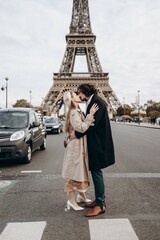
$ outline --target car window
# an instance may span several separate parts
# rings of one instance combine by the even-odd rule
[[[26,128],[28,124],[28,113],[26,112],[22,112],[16,111],[18,112],[14,111],[16,112],[0,112],[0,128]]]
[[[36,118],[37,118],[39,123],[42,125],[44,125],[44,122],[42,114],[36,112]]]
[[[45,123],[58,124],[60,122],[58,120],[53,118],[48,118],[50,119],[45,119]]]
[[[39,122],[38,116],[33,112],[31,112],[30,119],[30,123],[32,126],[34,122],[35,123],[38,124]]]

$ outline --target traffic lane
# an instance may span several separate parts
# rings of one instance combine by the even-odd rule
[[[106,185],[106,189],[107,201],[109,206],[107,211],[107,215],[112,218],[128,218],[130,221],[139,239],[140,240],[147,240],[151,239],[154,240],[158,240],[160,235],[160,207],[159,203],[160,191],[160,178],[117,178],[107,179],[107,176],[105,179]]]
[[[115,123],[111,123],[115,149],[116,163],[114,166],[107,169],[108,172],[160,172],[160,160],[159,162],[160,150],[159,145],[160,141],[160,137],[159,130],[144,128],[143,127],[139,128],[132,126],[124,125]],[[61,173],[64,153],[63,141],[65,137],[64,133],[59,134],[47,135],[47,149],[44,151],[37,150],[33,155],[32,162],[26,165],[22,164],[4,162],[0,162],[0,171],[3,171],[3,174],[14,175],[18,174],[22,171],[27,170],[41,170],[45,172],[54,173]]]
[[[67,239],[68,235],[71,239],[89,239],[88,220],[84,215],[89,210],[87,209],[77,212],[73,211],[65,212],[64,210],[67,199],[66,194],[63,189],[64,183],[61,177],[56,175],[55,178],[52,174],[52,179],[48,180],[49,175],[39,174],[39,176],[28,177],[27,180],[25,175],[22,179],[17,181],[9,191],[0,196],[0,206],[1,226],[8,222],[20,222],[47,221],[47,226],[44,232],[43,239],[47,240],[54,236],[57,239]],[[139,240],[157,240],[160,235],[160,207],[159,205],[160,179],[145,178],[110,178],[105,174],[105,188],[107,199],[107,210],[105,214],[95,217],[98,219],[104,219],[108,218],[112,219],[125,218],[129,219],[135,231],[138,236]],[[88,195],[94,200],[93,183]]]
[[[60,134],[51,134],[47,135],[47,147],[45,151],[40,151],[42,150],[38,149],[34,152],[32,156],[32,160],[30,164],[23,164],[19,162],[15,161],[0,161],[0,167],[1,175],[18,175],[23,171],[36,170],[40,170],[44,172],[53,173],[61,173],[62,169],[62,165],[64,154],[64,150],[63,141],[65,137],[65,136],[64,132]]]
[[[147,214],[140,211],[141,208],[137,208],[137,211],[130,212],[127,215],[127,208],[131,211],[130,206],[132,206],[135,210],[134,203],[136,207],[139,204],[136,200],[136,196],[139,196],[141,192],[141,189],[135,193],[134,192],[134,184],[132,184],[133,181],[133,183],[138,180],[140,181],[137,185],[141,185],[142,182],[142,189],[144,184],[142,181],[142,179],[129,177],[129,179],[120,177],[115,178],[115,181],[113,182],[114,178],[108,178],[108,176],[105,180],[106,186],[106,191],[108,199],[108,211],[109,209],[113,210],[112,214],[107,213],[103,215],[100,216],[100,218],[110,218],[128,216],[131,220],[135,227],[137,227],[137,231],[141,233],[138,236],[142,237],[139,239],[147,239],[147,238],[143,238],[143,234],[144,236],[146,231],[148,235],[148,240],[149,239],[156,239],[156,234],[159,233],[157,229],[158,226],[159,228],[159,209],[157,209],[157,216],[155,213],[155,206],[153,209],[153,214],[152,212],[152,208],[151,211],[149,206],[149,208],[150,212]],[[40,219],[44,220],[43,217],[43,212],[46,212],[48,208],[46,207],[45,206],[45,198],[43,200],[43,196],[42,196],[43,202],[42,200],[39,204],[39,197],[41,200],[41,195],[45,194],[47,198],[47,199],[51,199],[53,201],[53,205],[55,205],[55,201],[49,193],[45,193],[45,191],[36,190],[34,186],[36,180],[36,185],[37,187],[37,181],[39,182],[40,186],[43,186],[42,182],[45,181],[48,186],[53,185],[53,181],[57,186],[56,189],[60,187],[56,184],[58,184],[61,178],[61,177],[57,172],[61,173],[62,161],[61,155],[63,158],[63,154],[64,148],[60,146],[60,141],[58,145],[60,147],[55,148],[53,144],[57,144],[56,143],[55,139],[54,142],[52,139],[57,136],[52,136],[51,135],[50,143],[51,149],[49,146],[49,152],[51,153],[51,157],[48,161],[44,162],[41,158],[41,160],[34,161],[36,160],[34,158],[33,161],[35,164],[35,168],[39,170],[38,162],[42,160],[41,166],[43,165],[45,171],[47,168],[50,173],[51,174],[44,175],[44,173],[34,176],[30,176],[30,174],[24,176],[22,173],[20,176],[14,176],[15,179],[19,180],[14,187],[12,190],[20,183],[22,184],[21,188],[22,188],[22,204],[21,202],[19,203],[18,199],[15,199],[15,207],[14,204],[12,206],[16,208],[16,203],[17,201],[20,206],[20,203],[23,207],[23,201],[25,205],[24,208],[24,210],[27,203],[25,204],[25,199],[24,195],[27,195],[27,191],[23,193],[23,191],[26,187],[25,188],[25,184],[23,188],[23,183],[25,183],[25,177],[26,179],[27,177],[26,182],[30,184],[34,188],[30,191],[28,191],[28,196],[32,195],[31,196],[27,201],[31,200],[29,201],[31,205],[33,201],[33,207],[35,204],[35,209],[34,207],[33,210],[36,209],[36,213],[35,217],[34,214],[29,211],[30,213],[31,214],[27,215],[28,211],[26,211],[31,208],[27,204],[28,208],[25,212],[26,216],[26,218],[32,219],[32,214],[35,220],[36,219]],[[120,158],[116,160],[116,164],[113,166],[109,168],[104,170],[105,175],[105,177],[107,173],[117,172],[118,173],[123,173],[124,164],[123,159],[123,158]],[[48,219],[49,223],[44,234],[45,237],[46,232],[47,230],[48,236],[52,236],[53,232],[50,232],[51,229],[55,231],[59,228],[58,227],[55,223],[54,212],[53,213],[53,217],[52,214],[47,218],[47,214],[44,216]],[[120,201],[116,202],[118,190],[123,192],[122,188],[120,188],[124,186],[123,182],[128,182],[128,186],[127,184],[125,188],[126,190],[126,202],[124,198],[122,203],[121,198],[121,194],[118,200]],[[160,184],[156,182],[155,183],[156,178],[150,180],[154,180],[153,181],[151,185],[148,181],[149,177],[144,179],[146,182],[145,188],[147,189],[150,184],[157,193],[158,193],[157,188],[156,186]],[[130,130],[124,131],[124,129],[119,128],[118,130],[119,132],[119,136],[117,137],[124,135],[121,133],[125,133],[128,137],[129,131]],[[62,195],[62,196],[55,191],[56,196],[58,195],[61,199],[65,198],[66,195],[63,191],[63,187],[61,187]],[[130,161],[128,161],[128,166],[127,164],[124,166],[129,168],[129,171],[125,171],[128,173],[132,172],[130,173],[136,172],[131,169]],[[59,208],[56,204],[56,206],[59,210],[61,213],[63,206],[64,208],[64,202],[62,207],[62,202],[58,200]],[[16,213],[17,215],[16,210],[13,215],[17,220],[23,216],[23,211],[17,218]],[[129,195],[131,199],[127,199],[127,193],[128,189],[132,189],[133,187],[133,190]],[[80,215],[81,217],[80,222],[84,217],[84,213],[80,212],[79,212],[77,217],[76,220]],[[119,155],[117,150],[121,149],[120,147],[121,141],[116,141],[119,143],[118,148],[116,146],[116,154]],[[64,230],[70,232],[75,231],[74,230],[70,225],[68,230],[68,227]],[[11,214],[7,211],[7,216],[10,216],[6,219],[10,222],[9,217],[12,221],[12,214]],[[114,191],[113,196],[109,201],[110,192],[112,188]],[[8,208],[8,204],[5,206],[5,200],[0,208],[2,209],[4,206],[7,210]],[[59,215],[57,211],[56,216],[57,217],[58,217],[61,223],[60,216],[61,216],[64,217],[65,215],[63,216],[64,211],[62,215]],[[81,228],[73,222],[73,225],[72,222],[71,221],[71,225],[72,225],[76,228]],[[154,196],[156,192],[149,192],[148,195],[150,196]],[[57,151],[57,155],[53,155],[53,146],[56,151]],[[38,210],[39,210],[38,206],[40,203],[40,214],[38,217]],[[132,201],[132,193],[133,191],[135,197],[133,197],[134,201],[133,203]],[[74,217],[75,212],[71,211],[73,212],[68,212]],[[126,157],[126,154],[124,154],[124,158],[126,162],[126,159],[130,159]],[[56,175],[52,174],[54,170],[55,168],[56,170]],[[93,190],[89,193],[91,193],[92,198],[94,198],[93,194]],[[57,135],[61,137],[62,137],[62,141],[61,142],[63,142],[63,138],[65,136],[59,135]],[[37,206],[36,206],[34,200],[38,201]],[[121,206],[123,203],[124,209],[121,210]],[[64,234],[64,239],[67,233],[63,232],[62,235]],[[113,130],[113,137],[115,138],[116,136]],[[156,197],[154,202],[158,202],[157,197]],[[113,208],[110,207],[110,203],[111,203],[115,204],[111,207]],[[143,163],[144,168],[144,172],[146,171],[145,168],[145,164]],[[142,201],[140,201],[141,205],[143,201],[144,200],[142,196]],[[111,185],[108,185],[110,182],[115,184],[114,185],[110,184]],[[87,236],[88,228],[87,226],[86,235]],[[134,163],[134,159],[131,158],[132,162]],[[27,167],[31,166],[30,164],[24,166],[28,166]],[[114,210],[120,209],[119,212]],[[54,163],[56,163],[56,167],[54,167]],[[21,193],[17,194],[21,197]],[[67,222],[67,218],[63,219]],[[84,227],[81,231],[85,231]],[[50,209],[52,210],[51,206],[49,205]],[[20,210],[18,207],[18,212],[20,212]],[[119,186],[118,183],[122,183]],[[139,217],[141,213],[141,218],[139,218]],[[10,209],[11,212],[14,210]],[[86,224],[84,222],[85,226],[86,228]],[[78,230],[76,232],[78,235]],[[61,183],[62,183],[63,186],[63,180]],[[143,191],[142,190],[142,195],[143,195]],[[25,220],[25,215],[24,216],[23,220],[24,218]],[[57,236],[59,231],[58,229]],[[134,165],[133,163],[133,167],[135,167]],[[8,195],[6,195],[7,197],[8,199]],[[42,203],[43,205],[42,207],[41,205]],[[154,206],[157,204],[153,204]],[[63,224],[63,220],[62,218],[62,222]],[[53,221],[53,225],[52,227],[52,223]],[[11,200],[9,201],[12,201],[12,197]],[[152,205],[152,201],[151,204],[149,205]],[[20,189],[19,192],[21,192]],[[141,206],[140,203],[139,206]],[[33,189],[33,194],[32,192]],[[4,217],[4,212],[3,215]],[[141,228],[142,225],[142,230]],[[87,237],[85,238],[88,239]],[[47,239],[46,237],[45,240]]]
[[[149,172],[153,173],[160,172],[160,163],[159,159],[160,153],[160,129],[155,129],[139,127],[119,124],[117,123],[111,123],[115,150],[116,163],[114,168],[108,168],[107,171],[116,172]]]
[[[42,179],[34,180],[19,180],[13,188],[3,195],[0,196],[0,213],[1,219],[0,223],[1,229],[5,229],[4,228],[7,222],[26,222],[47,221],[47,226],[44,232],[44,240],[55,239],[69,239],[73,240],[77,239],[89,239],[89,235],[88,222],[84,215],[84,211],[80,212],[72,211],[66,212],[64,211],[67,200],[67,196],[63,189],[64,182],[60,176],[57,180],[40,180]],[[48,178],[46,175],[46,179]]]

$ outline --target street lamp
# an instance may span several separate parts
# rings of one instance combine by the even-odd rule
[[[123,102],[124,114],[125,116],[125,97],[123,97]]]
[[[137,101],[138,109],[138,124],[140,124],[140,90],[138,90],[138,97]]]
[[[28,91],[30,92],[30,104],[31,106],[31,102],[32,96],[31,97],[32,91]]]
[[[1,89],[2,91],[6,90],[6,108],[8,108],[8,82],[9,78],[6,77],[5,79],[6,81],[6,86],[2,86]]]

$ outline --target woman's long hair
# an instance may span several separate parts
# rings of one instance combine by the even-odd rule
[[[71,126],[70,119],[70,114],[71,110],[76,108],[73,101],[71,101],[71,104],[68,111],[66,115],[65,124],[64,131],[67,133],[69,133],[70,127]]]

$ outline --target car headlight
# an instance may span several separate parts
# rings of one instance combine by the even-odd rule
[[[25,132],[23,131],[18,131],[14,133],[10,136],[10,141],[15,141],[20,139],[24,137],[25,136]]]
[[[56,125],[54,126],[52,127],[54,128],[58,128],[60,126]]]

